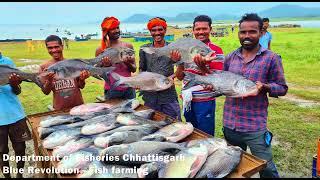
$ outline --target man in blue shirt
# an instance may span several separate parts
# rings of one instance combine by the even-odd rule
[[[9,165],[9,161],[6,159],[4,159],[4,155],[8,155],[9,151],[8,144],[8,138],[9,136],[12,143],[12,146],[15,152],[15,156],[25,156],[25,152],[26,146],[25,141],[32,139],[31,138],[31,134],[26,123],[26,116],[23,109],[22,105],[17,96],[21,91],[20,83],[22,82],[19,76],[13,73],[9,78],[9,85],[4,85],[0,86],[0,168],[2,172],[6,178],[10,178],[10,170],[8,173]],[[0,51],[0,65],[7,65],[11,67],[15,67],[14,63],[10,58],[2,56]],[[17,169],[24,169],[24,161],[17,161]],[[16,176],[18,178],[22,178],[21,170]]]
[[[271,46],[272,34],[269,32],[267,30],[269,26],[269,19],[267,18],[263,18],[262,21],[263,19],[262,35],[259,40],[259,44],[266,49],[267,49],[271,50]]]

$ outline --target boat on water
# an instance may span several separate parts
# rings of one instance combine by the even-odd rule
[[[90,38],[85,37],[87,38],[83,38],[76,36],[74,40],[77,41],[88,41]]]

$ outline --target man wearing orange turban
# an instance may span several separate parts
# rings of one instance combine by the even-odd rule
[[[147,106],[155,110],[159,111],[172,117],[176,119],[181,120],[180,111],[180,107],[178,101],[177,93],[174,85],[167,90],[156,92],[152,92],[140,91],[140,95],[141,94],[146,106]],[[173,80],[174,74],[174,68],[173,63],[175,63],[177,59],[177,51],[171,52],[171,57],[162,56],[158,58],[154,58],[153,56],[146,53],[140,48],[139,57],[140,55],[139,68],[140,72],[144,71],[153,72],[164,75],[164,76],[169,77]],[[153,18],[148,22],[147,27],[149,29],[150,33],[153,38],[153,42],[142,46],[143,47],[161,48],[169,44],[164,38],[166,33],[167,25],[165,19],[158,17]]]
[[[112,47],[125,47],[133,49],[132,44],[126,42],[120,41],[120,27],[119,29],[120,22],[117,18],[113,17],[106,17],[101,24],[102,35],[101,46],[97,48],[95,53],[96,57],[100,54],[106,49]],[[119,86],[111,90],[111,86],[115,83],[115,79],[109,75],[109,83],[105,83],[104,89],[105,99],[112,99],[116,98],[125,99],[131,99],[136,97],[135,91],[134,89],[122,86]],[[133,74],[136,70],[135,59],[128,56],[127,58],[123,60],[123,63],[115,64],[116,70],[115,68],[114,72],[120,75],[126,77],[130,77],[132,72]],[[102,59],[102,64],[105,68],[112,65],[110,59],[106,57]]]

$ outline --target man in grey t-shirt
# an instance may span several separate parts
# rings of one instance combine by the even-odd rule
[[[142,95],[142,99],[145,101],[145,105],[157,111],[163,112],[163,113],[168,115],[181,121],[180,107],[178,101],[177,93],[174,85],[167,90],[156,92],[152,92],[140,91],[140,95]],[[167,77],[174,78],[174,70],[173,63],[180,59],[179,55],[176,51],[171,53],[171,58],[166,57],[162,56],[158,58],[153,55],[147,54],[140,49],[139,56],[140,56],[139,67],[140,72],[145,71],[158,73],[163,75]],[[142,47],[149,47],[160,48],[169,44],[169,43],[164,40],[164,37],[166,33],[166,29],[167,25],[165,19],[157,17],[151,19],[148,23],[148,28],[152,37],[153,37],[153,42],[148,44],[143,45]]]

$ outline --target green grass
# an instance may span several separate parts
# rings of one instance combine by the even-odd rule
[[[320,110],[319,106],[314,108],[303,108],[289,102],[279,99],[273,98],[269,98],[270,106],[269,105],[268,126],[274,134],[274,138],[279,144],[273,146],[274,160],[280,172],[286,174],[279,174],[285,177],[287,173],[299,176],[306,176],[311,177],[312,161],[312,157],[316,152],[316,139],[320,137]],[[286,80],[289,84],[289,94],[305,99],[320,102],[320,29],[314,28],[270,28],[273,38],[271,46],[272,50],[282,57]],[[47,111],[46,106],[52,103],[52,95],[45,96],[38,87],[30,83],[23,83],[20,98],[27,114],[33,114]],[[15,62],[17,66],[21,66],[26,65],[19,59],[36,59],[40,63],[51,58],[44,47],[36,47],[34,52],[29,52],[25,43],[0,43],[0,50],[3,55],[11,57]],[[69,46],[64,52],[66,58],[93,58],[96,47],[100,45],[100,40],[92,40],[85,42],[80,42],[70,41]],[[86,86],[82,91],[85,102],[95,102],[96,95],[103,95],[103,82],[90,77],[86,82]],[[240,46],[236,30],[235,32],[227,37],[217,38],[212,38],[212,41],[223,49],[224,53],[228,54]],[[216,135],[223,138],[222,127],[222,115],[223,111],[224,97],[217,98],[216,119]],[[145,43],[139,42],[133,42],[133,39],[122,39],[133,44],[136,51],[137,66],[138,64],[138,51],[140,46]],[[176,81],[176,89],[180,95],[181,82]],[[290,84],[293,84],[291,89]]]

